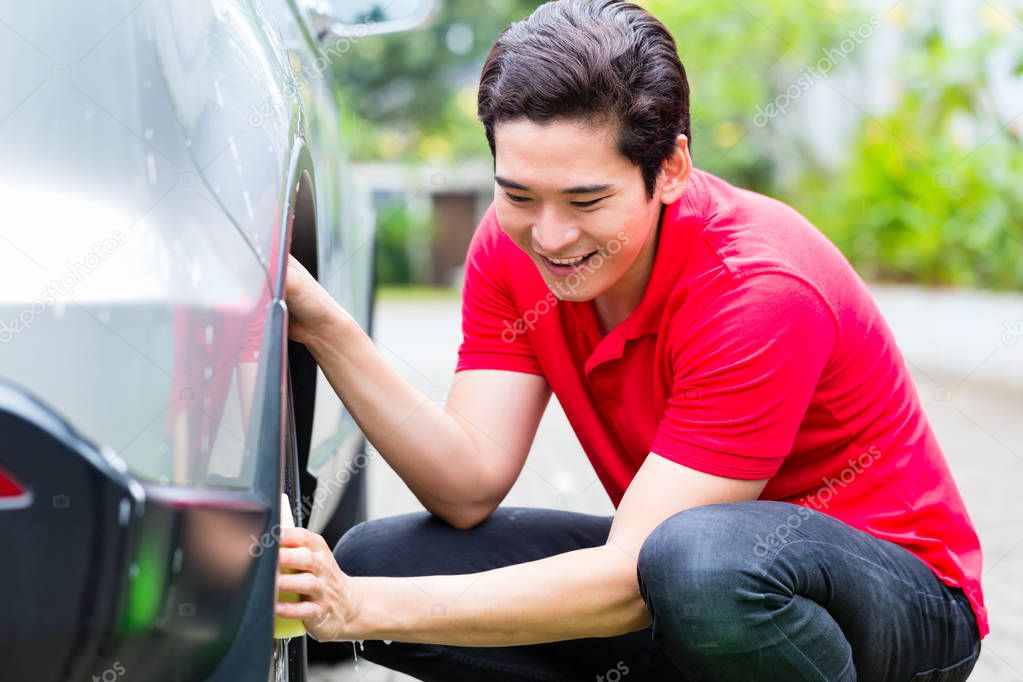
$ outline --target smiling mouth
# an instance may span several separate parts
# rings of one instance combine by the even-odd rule
[[[561,258],[557,259],[544,256],[540,256],[548,262],[554,265],[561,266],[569,266],[576,265],[583,262],[583,261],[597,253],[597,249],[589,253],[577,257],[567,258]]]

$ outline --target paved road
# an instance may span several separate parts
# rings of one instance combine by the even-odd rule
[[[985,639],[983,653],[971,680],[982,682],[1023,682],[1023,546],[1023,392],[1015,393],[986,382],[988,378],[932,368],[921,351],[919,359],[909,349],[921,347],[920,339],[906,339],[904,346],[923,402],[981,535],[985,558],[984,584],[993,633]],[[446,300],[384,300],[378,307],[377,339],[380,349],[404,377],[433,399],[443,403],[452,375],[459,336],[459,313],[456,299]],[[566,508],[589,513],[611,514],[612,508],[555,400],[551,402],[523,474],[504,504]],[[375,460],[370,471],[370,513],[373,518],[422,508],[418,502],[383,461]],[[350,665],[313,670],[312,682],[360,680],[364,682],[395,682],[409,679],[363,661],[357,673]],[[893,316],[893,329],[907,335],[915,333]],[[890,316],[898,313],[898,306],[892,306]]]

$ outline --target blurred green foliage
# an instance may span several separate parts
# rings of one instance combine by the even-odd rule
[[[867,278],[1003,288],[1023,288],[1023,202],[1017,189],[1023,174],[1022,116],[1000,110],[991,75],[994,56],[1006,57],[1023,73],[1023,16],[1019,0],[977,4],[965,40],[952,41],[940,28],[941,11],[925,0],[907,0],[891,5],[840,0],[812,3],[766,0],[753,4],[719,0],[697,3],[651,0],[642,3],[666,24],[676,38],[692,89],[692,147],[695,164],[736,184],[780,198],[800,210],[841,248]],[[487,0],[477,3],[446,1],[437,22],[421,32],[362,40],[338,71],[357,115],[345,124],[358,158],[387,159],[419,163],[457,163],[471,155],[488,156],[483,130],[475,119],[475,86],[480,66],[499,30],[540,4],[532,0]],[[832,63],[836,71],[857,71],[878,31],[896,35],[895,59],[876,82],[858,83],[859,91],[840,93],[855,116],[839,159],[822,157],[795,116],[799,101],[787,112],[765,117],[762,112],[802,79],[801,94],[812,88],[838,88],[835,78],[806,80],[806,71],[860,30],[856,48]],[[863,88],[887,94],[889,101],[879,110],[867,110]],[[386,239],[401,240],[393,225]]]
[[[992,85],[990,59],[996,46],[1011,50],[1017,76],[1023,63],[1023,33],[1005,15],[989,6],[977,23],[977,34],[962,45],[952,46],[939,32],[932,12],[910,12],[903,16],[906,48],[896,68],[898,96],[893,109],[879,116],[865,116],[850,143],[845,161],[831,173],[804,172],[798,183],[784,189],[788,199],[826,232],[867,278],[938,284],[1023,289],[1023,199],[1019,190],[1023,174],[1023,145],[1019,127],[997,109],[999,100]]]
[[[800,4],[777,0],[766,0],[751,10],[731,2],[693,4],[653,0],[646,6],[673,31],[691,83],[696,164],[741,185],[776,196],[798,208],[837,244],[865,277],[876,279],[1004,288],[1023,288],[1023,202],[1017,189],[1023,176],[1020,129],[996,111],[997,98],[990,81],[995,49],[1009,49],[1016,64],[1023,64],[1023,37],[1019,9],[981,4],[971,18],[972,37],[951,42],[940,26],[941,12],[924,2],[906,2],[872,16],[859,6],[837,2]],[[891,87],[894,102],[880,114],[859,111],[860,92],[842,93],[860,120],[844,147],[844,158],[837,164],[822,161],[780,114],[757,126],[756,115],[797,81],[803,70],[864,27],[867,38],[846,56],[854,64],[878,30],[898,34],[897,60],[882,77],[894,82],[872,82],[865,87]],[[834,83],[811,79],[809,87],[835,87]],[[797,170],[779,173],[780,161]]]
[[[478,2],[442,1],[437,18],[429,25],[414,32],[367,38],[355,42],[349,52],[334,65],[335,78],[341,84],[342,133],[350,146],[355,160],[381,160],[420,165],[455,165],[471,157],[490,157],[482,126],[476,119],[476,87],[480,68],[495,38],[504,27],[525,16],[541,3],[536,0],[482,0]],[[423,243],[431,233],[431,227],[406,206],[398,204],[382,207],[377,213],[376,279],[383,285],[407,285],[426,280],[428,244]]]
[[[442,0],[438,14],[432,23],[413,32],[373,37],[357,41],[349,53],[335,65],[335,76],[341,85],[345,100],[356,116],[346,122],[348,139],[353,141],[355,159],[397,160],[415,163],[456,163],[470,156],[489,155],[482,127],[476,120],[476,87],[481,66],[499,32],[509,24],[528,15],[540,3],[536,0],[482,0],[473,2]]]
[[[429,240],[430,229],[421,218],[418,218],[403,205],[393,204],[378,211],[376,236],[375,273],[376,281],[384,285],[409,285],[426,280],[425,262],[415,259],[416,254],[425,255],[427,250],[422,242]]]
[[[809,61],[816,61],[824,48],[836,43],[843,31],[865,20],[865,15],[836,2],[797,3],[790,0],[763,0],[757,3],[739,3],[723,0],[695,3],[672,0],[652,0],[644,4],[674,35],[690,86],[692,127],[691,151],[696,165],[754,191],[769,192],[777,190],[775,153],[784,147],[770,128],[758,128],[752,121],[758,106],[764,107],[798,77],[799,72]]]

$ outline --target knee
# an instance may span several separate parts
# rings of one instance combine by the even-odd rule
[[[377,519],[360,523],[348,530],[335,545],[333,553],[342,570],[350,576],[402,576],[409,568],[405,563],[405,556],[411,547],[418,544],[415,539],[418,527],[427,522],[423,514],[409,514],[400,516]]]
[[[339,540],[333,550],[335,558],[346,573],[353,576],[360,575],[370,575],[374,573],[371,566],[374,558],[380,556],[379,551],[372,546],[378,542],[379,537],[374,526],[379,520],[361,522],[348,530]]]
[[[677,513],[666,519],[651,532],[642,545],[638,560],[638,570],[641,578],[654,584],[668,579],[673,583],[697,584],[704,587],[707,580],[724,571],[734,570],[742,562],[745,551],[741,540],[737,542],[736,531],[740,529],[746,512],[741,504],[715,504],[696,507]]]
[[[654,529],[642,545],[637,564],[637,575],[641,594],[654,622],[655,630],[679,632],[706,632],[712,623],[716,629],[738,622],[738,613],[743,607],[744,596],[756,592],[752,585],[757,579],[757,558],[745,532],[755,503],[730,503],[696,507],[671,516]]]

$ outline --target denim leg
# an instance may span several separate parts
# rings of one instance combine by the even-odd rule
[[[701,506],[673,515],[653,531],[641,549],[638,565],[639,588],[653,619],[653,637],[688,679],[730,681],[857,680],[874,681],[922,679],[961,680],[969,674],[979,649],[976,621],[963,593],[941,583],[927,566],[908,551],[853,528],[825,514],[782,502],[759,501]],[[955,665],[957,669],[940,678],[927,676],[926,671]]]
[[[342,570],[352,576],[415,576],[471,573],[534,560],[577,549],[601,545],[606,541],[612,518],[552,510],[501,507],[477,527],[467,531],[457,530],[425,511],[366,522],[348,531],[333,550]],[[366,641],[359,655],[378,664],[428,681],[457,682],[461,680],[516,681],[522,680],[583,681],[631,679],[655,682],[682,679],[666,656],[653,641],[649,629],[616,637],[579,639],[544,644],[506,647],[463,647],[395,642]]]

